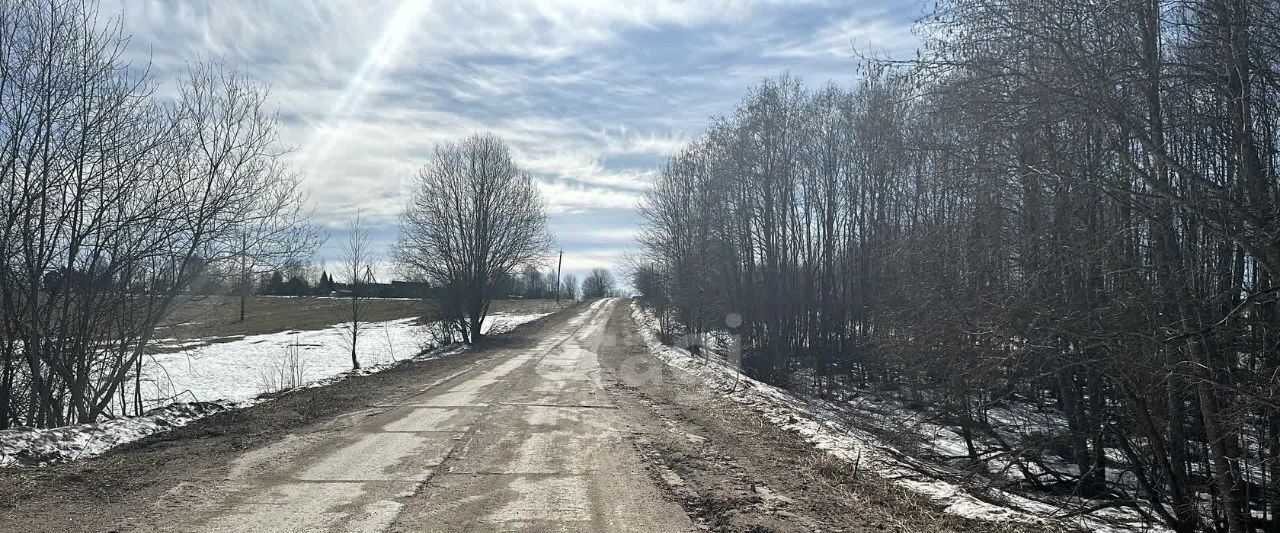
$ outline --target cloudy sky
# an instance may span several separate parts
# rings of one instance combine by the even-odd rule
[[[374,228],[378,247],[393,243],[397,218],[418,169],[428,161],[434,145],[480,131],[492,131],[509,142],[519,162],[535,175],[550,207],[551,226],[565,252],[565,271],[579,274],[595,266],[613,266],[624,252],[635,248],[636,207],[648,180],[669,154],[701,133],[710,116],[729,114],[747,89],[764,77],[790,71],[814,87],[830,80],[847,86],[855,76],[854,48],[897,56],[910,54],[915,45],[909,24],[923,9],[917,0],[770,2],[603,0],[529,1],[323,0],[116,0],[102,3],[103,13],[123,15],[134,65],[147,63],[159,79],[176,78],[191,60],[219,60],[268,84],[294,164],[302,171],[319,223],[330,228],[330,238],[316,260],[335,260],[346,221],[358,211]]]

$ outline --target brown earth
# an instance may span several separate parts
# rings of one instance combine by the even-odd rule
[[[629,305],[616,306],[609,328],[611,338],[598,351],[613,400],[629,414],[636,436],[635,443],[652,465],[651,471],[695,519],[701,529],[716,531],[979,532],[1035,532],[1054,531],[1044,525],[1002,524],[966,519],[942,513],[936,504],[874,476],[855,473],[855,467],[813,447],[796,434],[782,430],[758,413],[729,399],[687,374],[668,366],[650,354],[631,317]]]
[[[252,408],[219,414],[112,451],[98,458],[41,469],[0,469],[0,531],[276,531],[341,530],[398,531],[547,529],[593,531],[673,529],[729,531],[1042,531],[1046,528],[971,521],[944,514],[931,503],[830,457],[649,354],[636,330],[625,301],[595,307],[579,306],[524,326],[455,357],[402,364],[384,372],[285,395]],[[375,444],[384,441],[416,443],[399,451]]]

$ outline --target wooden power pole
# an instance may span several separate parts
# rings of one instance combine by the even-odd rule
[[[560,302],[560,297],[561,293],[560,289],[561,271],[563,256],[563,252],[562,248],[559,252],[559,257],[557,267],[557,276],[556,287],[555,291],[556,303],[559,304]]]

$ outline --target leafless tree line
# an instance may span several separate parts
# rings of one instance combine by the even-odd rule
[[[567,300],[572,301],[577,300],[579,294],[577,277],[572,274],[566,274],[561,284],[562,285],[560,293],[561,297]]]
[[[836,397],[868,387],[886,388],[927,404],[966,438],[968,464],[979,470],[1013,458],[1022,485],[1081,496],[1082,506],[1131,506],[1178,531],[1280,531],[1280,353],[1276,345],[1280,260],[1277,176],[1280,87],[1280,3],[1260,0],[1158,1],[945,0],[917,25],[925,44],[917,60],[901,63],[870,61],[856,87],[807,89],[792,77],[770,79],[751,90],[734,115],[713,121],[703,138],[673,156],[648,195],[642,240],[646,251],[631,280],[671,337],[724,328],[726,314],[740,313],[744,368],[759,378]],[[1066,424],[1010,445],[989,429],[988,410],[1013,401],[1059,412]],[[1072,466],[1057,469],[1047,460],[1055,455]]]
[[[157,326],[186,295],[192,282],[211,272],[250,272],[253,264],[297,258],[314,248],[318,236],[308,224],[297,177],[281,160],[275,116],[264,108],[266,90],[251,80],[215,64],[192,64],[178,81],[176,94],[162,99],[153,94],[159,86],[140,65],[129,65],[124,58],[127,42],[118,23],[101,22],[94,2],[75,0],[33,1],[0,2],[0,257],[0,429],[18,425],[50,427],[140,412],[145,407],[139,375]]]
[[[597,267],[592,269],[582,281],[580,293],[584,299],[593,299],[611,297],[616,295],[618,291],[611,271],[605,268],[601,268]]]
[[[549,269],[544,273],[535,265],[530,264],[520,268],[518,273],[505,284],[498,283],[505,286],[505,292],[509,296],[513,295],[529,299],[550,298],[556,298],[558,281],[555,269]],[[560,287],[562,294],[564,287]]]

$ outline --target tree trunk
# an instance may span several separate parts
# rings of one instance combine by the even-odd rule
[[[0,370],[0,430],[10,429],[11,425],[11,395],[13,378],[12,349],[7,345],[3,347],[4,352],[3,357],[3,366]]]
[[[1220,405],[1215,391],[1209,382],[1210,376],[1200,376],[1196,388],[1200,403],[1210,455],[1210,464],[1213,470],[1214,478],[1222,503],[1223,511],[1230,533],[1245,533],[1247,526],[1242,507],[1242,488],[1235,470],[1236,466],[1230,450],[1234,445],[1235,433],[1227,431],[1221,418]],[[1188,346],[1193,350],[1200,351],[1200,349]]]
[[[358,338],[360,334],[361,312],[356,283],[353,283],[351,289],[353,295],[351,301],[351,359],[353,369],[358,370],[361,368],[358,360],[357,351]]]

